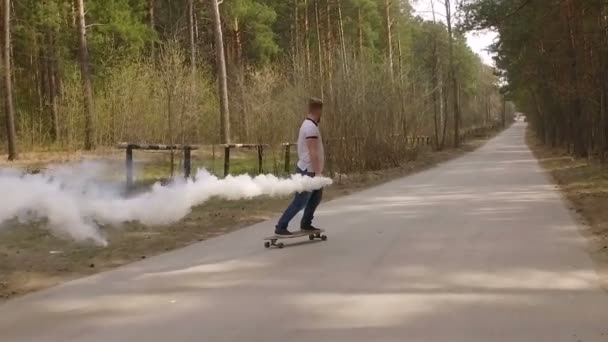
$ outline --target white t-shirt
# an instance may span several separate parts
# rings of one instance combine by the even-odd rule
[[[313,139],[318,143],[318,152],[321,171],[323,171],[324,163],[324,151],[321,133],[316,122],[309,118],[305,119],[300,128],[297,144],[298,157],[299,159],[297,166],[302,170],[309,172],[316,172],[313,168],[307,143],[308,140]]]

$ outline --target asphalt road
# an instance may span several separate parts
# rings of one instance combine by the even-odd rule
[[[311,243],[304,239],[284,249],[265,250],[262,238],[270,233],[274,222],[267,222],[121,268],[0,304],[0,341],[83,342],[148,341],[245,342],[352,341],[438,342],[549,341],[608,341],[608,295],[601,288],[580,229],[561,198],[524,143],[524,123],[518,123],[479,150],[439,167],[322,205],[316,222],[327,229],[329,241]]]

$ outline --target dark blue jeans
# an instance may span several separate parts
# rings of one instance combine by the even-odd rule
[[[304,211],[300,227],[311,227],[315,212],[322,199],[323,188],[309,192],[296,193],[293,200],[281,217],[276,225],[276,229],[279,230],[287,229],[290,221],[304,208]],[[315,177],[315,174],[297,168],[296,172],[303,175],[307,175],[311,177]]]

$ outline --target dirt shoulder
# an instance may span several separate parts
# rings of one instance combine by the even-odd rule
[[[4,226],[0,233],[0,302],[21,295],[53,286],[71,280],[107,270],[168,251],[179,248],[267,220],[279,214],[287,204],[288,198],[258,198],[253,200],[243,201],[227,201],[213,200],[193,209],[189,215],[178,223],[169,226],[151,227],[135,224],[126,224],[120,227],[107,228],[109,246],[104,248],[94,247],[55,237],[42,227],[34,225],[22,225]],[[415,161],[408,162],[400,167],[381,171],[347,175],[341,178],[325,191],[325,200],[330,200],[356,192],[401,177],[430,168],[439,163],[458,157],[483,145],[491,136],[469,140],[459,148],[440,152],[421,152]]]
[[[572,158],[565,150],[552,148],[543,145],[534,135],[532,131],[528,129],[527,136],[527,143],[541,164],[553,178],[571,205],[571,209],[576,212],[576,216],[584,223],[583,233],[590,240],[589,247],[590,253],[595,262],[601,278],[603,287],[608,290],[608,167],[602,166],[597,162],[592,160]]]

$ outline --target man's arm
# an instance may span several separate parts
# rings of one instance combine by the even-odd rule
[[[319,157],[318,141],[318,137],[308,137],[306,141],[309,153],[310,159],[312,164],[313,170],[316,176],[321,176],[321,171],[322,173]]]

